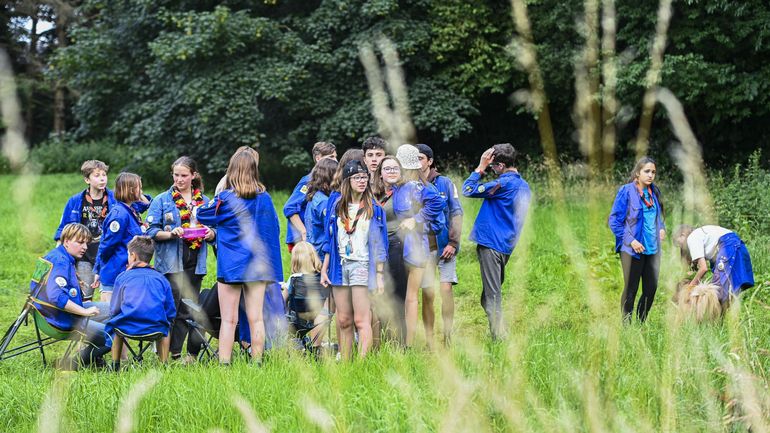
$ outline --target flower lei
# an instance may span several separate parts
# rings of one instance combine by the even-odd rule
[[[191,212],[181,193],[178,189],[174,188],[172,194],[172,198],[180,214],[182,228],[189,228],[191,225]],[[192,200],[193,207],[204,205],[202,195],[199,189],[193,189]],[[193,250],[200,248],[202,244],[203,238],[188,239],[184,239],[184,241],[192,251]]]

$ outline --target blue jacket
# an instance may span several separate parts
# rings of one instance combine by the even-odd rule
[[[307,185],[311,179],[311,174],[307,174],[300,179],[283,208],[284,216],[288,219],[294,215],[299,215],[302,219],[304,216],[308,202],[306,201]],[[286,242],[287,244],[299,242],[302,238],[300,233],[293,226],[290,221],[287,221],[287,229]]]
[[[81,223],[81,212],[85,190],[84,190],[70,197],[66,204],[61,218],[60,223],[54,236],[54,240],[56,241],[60,240],[61,232],[66,225],[72,223]],[[148,209],[149,205],[142,202],[135,202],[130,206],[140,214]],[[106,189],[106,193],[108,198],[108,208],[112,209],[117,202],[112,191],[110,189]],[[145,194],[145,198],[151,199],[150,195]]]
[[[399,186],[394,186],[392,200],[394,212],[399,220],[414,218],[417,223],[416,229],[407,233],[401,232],[404,248],[404,260],[410,265],[420,267],[424,266],[430,252],[427,237],[428,232],[439,233],[446,227],[443,211],[446,206],[446,202],[439,194],[437,189],[431,184],[427,184],[417,181],[411,181]]]
[[[307,230],[307,242],[313,245],[320,258],[322,256],[322,246],[324,238],[325,228],[325,222],[327,211],[327,204],[329,197],[321,191],[317,191],[313,196],[311,201],[309,201],[305,210],[303,221]]]
[[[111,336],[116,327],[126,334],[135,335],[144,335],[161,332],[164,336],[168,335],[171,324],[177,314],[171,287],[168,281],[161,273],[150,267],[137,267],[123,272],[115,279],[114,290],[110,303],[110,318],[105,326],[105,332]]]
[[[82,295],[75,269],[75,258],[67,252],[63,245],[59,245],[42,258],[50,263],[51,269],[45,273],[40,272],[40,263],[30,284],[30,295],[42,301],[55,306],[60,309],[64,308],[69,300],[81,307],[83,304]],[[67,331],[73,329],[74,323],[80,317],[67,312],[48,307],[35,303],[36,306],[48,323],[59,329]]]
[[[257,194],[254,198],[244,199],[237,197],[233,190],[224,190],[206,205],[198,209],[197,218],[200,223],[217,229],[217,278],[228,282],[283,281],[280,250],[279,227],[278,219],[270,195],[266,192]]]
[[[615,246],[615,252],[625,252],[638,259],[641,256],[635,252],[630,245],[633,240],[641,242],[644,223],[643,213],[644,205],[641,197],[638,193],[635,183],[631,182],[620,187],[617,194],[608,219],[608,224],[616,239]],[[656,193],[653,193],[654,200],[657,211],[656,226],[656,235],[661,229],[665,229],[665,224],[663,218],[659,201]],[[653,185],[654,192],[658,188]]]
[[[138,214],[132,208],[119,201],[109,211],[102,227],[102,237],[97,254],[94,269],[94,274],[99,274],[101,284],[105,286],[113,286],[116,277],[127,268],[128,260],[127,244],[135,236],[143,234],[142,224]]]
[[[451,179],[436,172],[432,180],[429,176],[429,181],[435,186],[442,198],[446,200],[446,206],[444,210],[445,227],[437,233],[438,250],[439,256],[448,244],[452,244],[456,249],[456,254],[459,254],[460,246],[461,227],[452,227],[453,218],[464,214],[459,198],[457,190]],[[431,175],[435,172],[431,170]]]
[[[484,198],[470,235],[470,240],[480,245],[507,255],[512,253],[521,234],[531,199],[531,192],[529,186],[518,173],[508,172],[501,174],[496,180],[485,183],[480,183],[481,175],[475,171],[463,182],[463,196],[477,198]]]
[[[146,234],[154,239],[159,231],[169,231],[182,225],[181,216],[172,197],[173,187],[155,197],[151,203],[146,220],[149,225]],[[175,238],[167,241],[155,241],[155,260],[154,265],[156,270],[163,274],[183,272],[183,248],[189,248],[182,239]],[[199,250],[195,273],[204,276],[207,272],[206,264],[207,254],[207,244],[204,240]],[[204,205],[210,201],[207,197],[203,196]]]
[[[369,268],[368,287],[371,291],[377,288],[376,273],[376,263],[385,263],[388,259],[388,241],[386,221],[384,209],[373,200],[374,213],[369,225],[368,242]],[[327,274],[332,284],[339,287],[342,283],[342,276],[341,259],[339,253],[337,215],[334,209],[341,198],[339,194],[332,194],[329,199],[325,225],[327,229],[322,248],[323,252],[330,255],[330,259]]]

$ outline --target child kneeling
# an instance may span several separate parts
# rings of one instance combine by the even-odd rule
[[[135,236],[128,244],[128,268],[116,278],[110,305],[111,316],[105,330],[112,338],[112,356],[115,370],[119,370],[123,344],[123,338],[115,332],[116,328],[126,335],[147,335],[160,332],[165,337],[157,342],[158,355],[162,363],[167,360],[169,347],[169,329],[176,315],[176,310],[170,284],[166,278],[149,264],[153,256],[154,248],[154,241],[146,236]]]

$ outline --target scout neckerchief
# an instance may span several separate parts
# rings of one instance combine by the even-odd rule
[[[98,219],[102,221],[105,219],[108,211],[108,201],[106,191],[101,200],[102,208],[101,212],[98,216]],[[96,215],[95,204],[93,199],[90,194],[90,190],[86,188],[85,194],[85,198],[88,204],[89,209],[91,214]]]
[[[393,189],[391,188],[390,190],[386,192],[386,197],[382,200],[379,202],[380,206],[384,206],[391,198],[393,194]]]
[[[349,215],[347,211],[343,220],[343,224],[345,231],[349,236],[348,243],[345,248],[346,255],[350,256],[353,252],[352,243],[352,237],[356,230],[359,221],[362,216],[365,212],[364,202],[363,200],[359,203],[359,207],[354,218],[354,220],[351,227]]]
[[[175,186],[172,193],[172,199],[180,213],[181,225],[182,228],[189,228],[191,225],[191,213],[190,206],[186,203],[182,194]],[[199,189],[194,189],[192,193],[191,203],[192,207],[195,207],[203,205],[202,195]],[[197,250],[202,245],[203,237],[192,239],[184,239],[185,245],[186,243],[191,250]]]
[[[642,187],[637,182],[637,189],[641,198],[644,203],[648,208],[652,208],[654,206],[654,202],[652,190],[650,186],[647,187],[647,191],[649,195],[649,202],[647,199],[644,194]]]

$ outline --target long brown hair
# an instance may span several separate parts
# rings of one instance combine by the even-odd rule
[[[363,162],[364,154],[363,150],[354,148],[350,148],[342,156],[339,161],[338,165],[337,170],[334,175],[331,185],[331,191],[339,191],[342,183],[342,172],[344,167],[349,161],[354,160],[359,160]]]
[[[198,170],[197,163],[194,159],[188,156],[182,156],[172,163],[171,167],[172,171],[177,166],[181,166],[189,169],[193,177],[192,178],[191,185],[193,190],[198,189],[202,192],[204,188],[203,182],[200,174]]]
[[[352,203],[352,198],[353,190],[351,184],[352,176],[342,181],[340,188],[341,198],[338,202],[336,208],[336,213],[339,218],[348,218],[348,205]],[[373,199],[374,199],[369,183],[362,194],[361,198],[365,210],[366,218],[370,220],[373,216]]]
[[[389,160],[395,161],[400,167],[400,164],[396,157],[392,155],[386,155],[380,162],[374,174],[373,178],[371,182],[371,189],[374,196],[378,201],[383,199],[386,194],[387,186],[382,178],[382,169],[385,162]]]
[[[306,201],[311,201],[316,192],[320,191],[328,196],[331,191],[331,184],[336,171],[338,167],[337,161],[329,158],[320,159],[311,172],[311,178],[308,184],[308,191],[306,195]]]
[[[117,176],[115,183],[115,198],[124,203],[129,204],[134,202],[140,198],[141,190],[141,177],[135,173],[123,172]]]
[[[226,189],[233,189],[238,197],[243,198],[252,198],[265,191],[265,187],[259,180],[259,172],[258,168],[259,162],[259,155],[257,151],[247,146],[241,146],[233,155],[230,159],[226,175]]]

